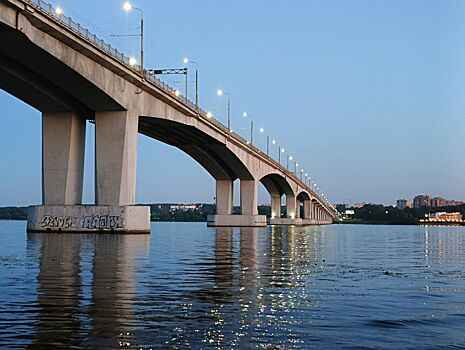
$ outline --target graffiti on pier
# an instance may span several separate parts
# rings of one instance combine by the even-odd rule
[[[65,228],[63,229],[71,228],[75,228],[75,219],[72,217],[53,216],[49,215],[46,215],[42,218],[41,223],[41,227],[46,228]]]
[[[86,231],[87,230],[111,230],[123,228],[123,217],[116,215],[87,215],[79,218],[67,216],[62,216],[44,215],[40,222],[41,227],[45,229],[55,229],[59,230],[64,229],[74,229]]]
[[[106,230],[104,229],[110,230],[114,229],[123,228],[123,219],[121,216],[113,215],[88,215],[90,216],[85,216],[82,222],[82,229],[93,229]]]

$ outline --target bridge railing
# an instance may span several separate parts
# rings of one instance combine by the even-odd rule
[[[238,134],[231,131],[222,123],[197,106],[185,96],[176,91],[175,89],[146,71],[143,71],[141,66],[137,64],[131,65],[130,58],[98,37],[89,30],[62,13],[58,12],[56,8],[49,3],[42,0],[23,0],[37,10],[58,22],[72,32],[104,52],[141,76],[146,80],[167,93],[176,98],[203,119],[211,123],[235,139],[247,145],[251,149],[262,156],[267,158],[273,165],[292,178],[311,193],[320,198],[317,194],[302,181],[299,177],[280,164],[273,158],[266,154],[257,147],[251,144],[245,139]]]

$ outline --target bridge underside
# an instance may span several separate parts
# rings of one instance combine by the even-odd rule
[[[149,117],[139,117],[139,132],[147,136],[180,149],[197,161],[203,167],[217,180],[234,180],[238,179],[247,180],[253,180],[252,176],[241,160],[222,143],[202,132],[195,127],[164,119]]]
[[[61,112],[74,112],[88,119],[93,118],[96,111],[120,111],[124,109],[118,103],[72,69],[41,48],[32,43],[26,36],[19,31],[13,29],[0,22],[0,88],[6,91],[42,112],[56,113]]]

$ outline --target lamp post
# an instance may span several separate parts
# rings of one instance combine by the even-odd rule
[[[297,174],[297,168],[299,165],[296,161],[294,164],[294,174]]]
[[[289,169],[289,160],[291,160],[292,162],[293,158],[293,157],[288,155],[287,160],[287,164],[286,167],[288,171]]]
[[[300,179],[302,182],[302,178],[304,170],[304,169],[301,169],[300,172]]]
[[[279,165],[281,165],[280,161],[281,159],[281,153],[284,153],[285,151],[285,149],[280,147],[279,145],[278,150],[278,161]]]
[[[228,131],[231,132],[231,118],[230,120],[231,108],[230,96],[226,91],[225,93],[222,89],[218,89],[217,91],[217,95],[219,96],[226,95],[228,99],[227,110],[228,108]]]
[[[250,144],[253,145],[253,128],[254,124],[252,119],[251,118],[250,125]],[[242,112],[244,113],[242,114],[244,118],[248,117],[250,115],[246,112]]]
[[[134,9],[135,10],[139,11],[141,14],[141,18],[140,25],[141,23],[140,30],[140,39],[141,37],[140,46],[141,51],[140,56],[141,64],[140,64],[142,74],[144,71],[144,28],[143,13],[142,9],[132,6],[132,4],[128,1],[126,2],[125,2],[123,6],[124,10],[128,12]]]
[[[195,75],[195,100],[196,108],[197,112],[199,110],[198,99],[198,67],[197,62],[190,60],[186,57],[183,61],[187,66],[190,63],[194,64],[196,66]],[[186,99],[187,97],[187,72],[186,70]]]

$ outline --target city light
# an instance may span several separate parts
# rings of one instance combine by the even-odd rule
[[[283,147],[281,150],[281,153],[284,153],[285,151],[285,149]]]
[[[63,10],[59,7],[58,6],[55,10],[55,13],[58,15],[62,15],[63,14]]]
[[[129,11],[132,10],[132,4],[131,6],[130,2],[125,2],[123,6],[123,8],[125,11]]]
[[[264,128],[262,126],[259,130],[260,133],[263,133],[264,132]]]
[[[217,91],[217,95],[220,96],[224,95],[223,94],[223,90],[219,89]]]
[[[273,139],[272,142],[273,145],[276,144],[276,140]]]
[[[129,65],[132,66],[136,65],[137,64],[137,60],[133,57],[132,56],[129,60]]]
[[[247,115],[247,112],[243,112],[242,116],[243,114],[243,117],[247,117],[248,113]]]
[[[292,162],[293,158],[292,156],[291,156],[289,156],[289,160],[291,160]]]
[[[190,63],[189,62],[189,60],[187,57],[183,59],[183,63],[186,64]]]

